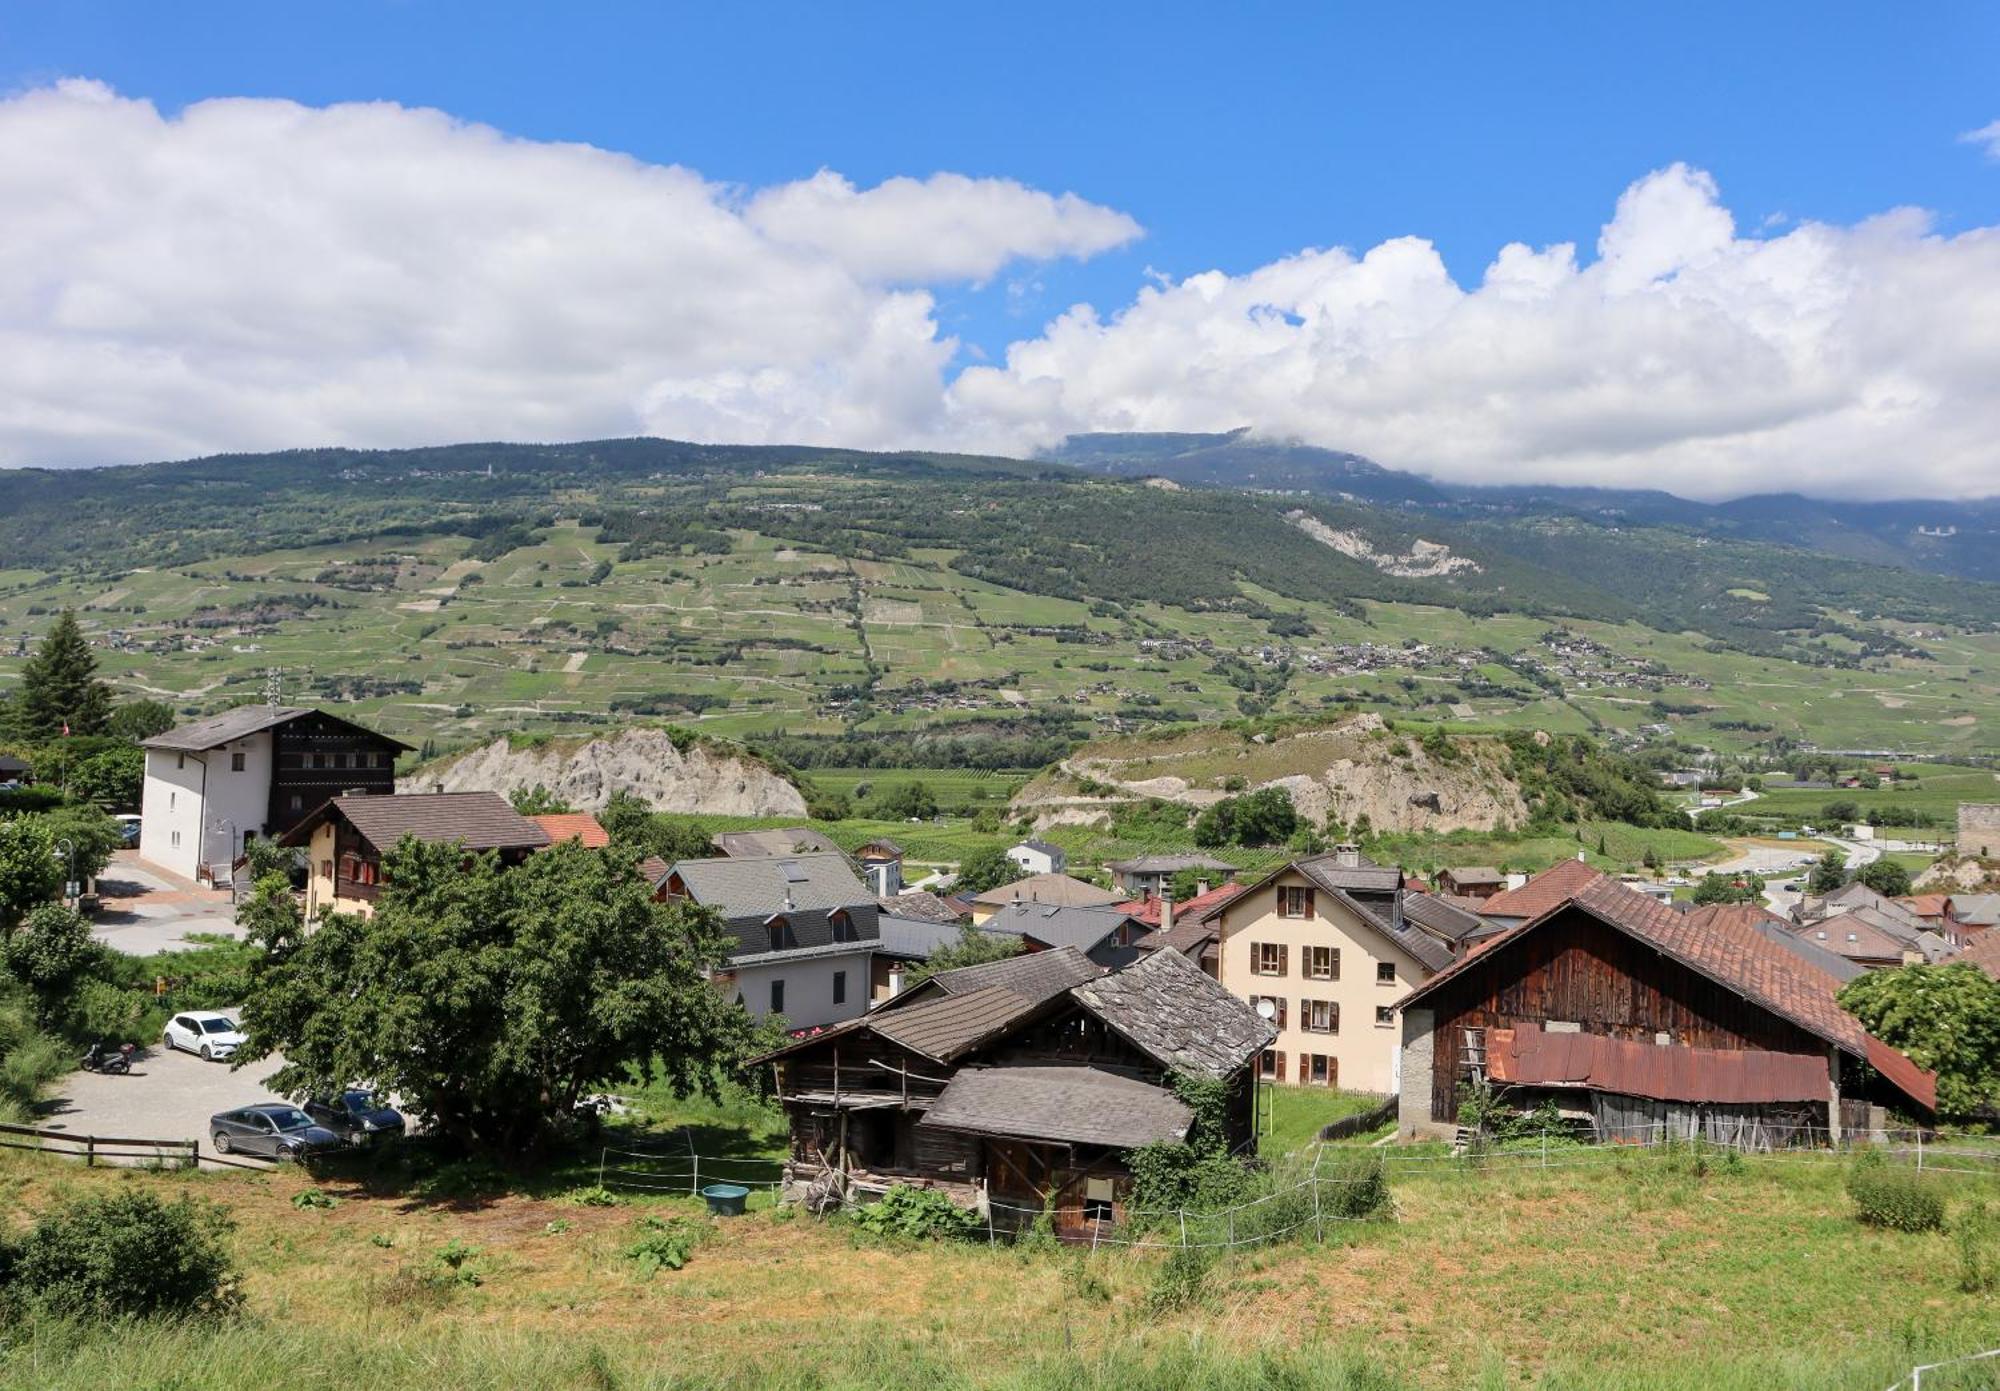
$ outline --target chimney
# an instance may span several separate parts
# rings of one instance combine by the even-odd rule
[[[1171,890],[1163,886],[1160,896],[1160,930],[1163,932],[1171,930],[1174,925],[1174,902]]]
[[[1354,868],[1360,865],[1360,851],[1358,845],[1353,843],[1343,843],[1335,846],[1333,853],[1335,865],[1344,868]]]
[[[445,785],[441,782],[435,782],[432,789],[434,795],[442,795],[445,791]]]
[[[904,987],[904,967],[899,963],[891,965],[888,978],[888,986],[889,996],[893,998],[901,993]]]
[[[1196,897],[1201,897],[1207,895],[1211,890],[1211,885],[1209,880],[1205,878],[1198,878],[1196,882]]]

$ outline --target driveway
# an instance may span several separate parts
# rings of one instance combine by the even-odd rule
[[[229,893],[196,885],[142,864],[133,851],[119,851],[96,884],[103,904],[91,927],[96,941],[125,954],[144,956],[166,951],[185,950],[200,944],[187,940],[191,935],[209,934],[240,938],[245,934],[235,923]]]
[[[221,1062],[210,1063],[183,1052],[165,1052],[157,1042],[137,1055],[130,1075],[113,1076],[77,1071],[60,1080],[35,1123],[40,1128],[123,1138],[174,1140],[198,1139],[205,1159],[211,1148],[207,1120],[217,1112],[265,1101],[284,1100],[263,1084],[284,1062],[275,1056],[236,1070]]]

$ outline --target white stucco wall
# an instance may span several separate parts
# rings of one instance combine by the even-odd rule
[[[264,835],[273,766],[273,739],[268,730],[199,754],[148,749],[142,792],[140,858],[175,873],[194,879],[201,865],[235,859],[247,834]],[[243,769],[233,768],[237,754],[242,755]]]
[[[761,1019],[769,1012],[772,981],[784,981],[784,1017],[793,1027],[813,1027],[860,1016],[870,1004],[872,952],[859,952],[847,956],[811,958],[736,969],[730,998],[739,998],[753,1017]],[[832,999],[835,972],[845,972],[845,1002],[836,1006]]]

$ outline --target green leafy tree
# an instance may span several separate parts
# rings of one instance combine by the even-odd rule
[[[688,903],[656,904],[623,856],[565,843],[504,870],[494,856],[407,838],[384,858],[385,885],[372,918],[332,914],[307,935],[274,911],[275,929],[252,926],[265,946],[243,1014],[251,1045],[237,1056],[245,1062],[281,1051],[286,1059],[273,1085],[292,1096],[343,1087],[363,1078],[401,1097],[426,1126],[449,1142],[517,1156],[544,1146],[568,1120],[579,1097],[606,1083],[661,1076],[676,1093],[716,1093],[719,1060],[737,1056],[748,1018],[714,989],[706,974],[723,963],[731,941],[714,912]]]
[[[869,804],[869,815],[879,819],[902,820],[929,820],[938,815],[939,809],[935,796],[928,785],[922,782],[910,782],[896,785],[880,790]]]
[[[1846,882],[1846,854],[1836,847],[1829,847],[1814,864],[1808,883],[1809,893],[1822,896],[1838,891]]]
[[[1861,867],[1856,876],[1856,880],[1883,896],[1892,898],[1908,895],[1912,890],[1911,878],[1906,867],[1884,856]]]
[[[655,813],[643,798],[622,789],[613,794],[598,817],[614,847],[628,854],[657,856],[670,863],[683,859],[708,857],[716,854],[707,829],[698,820]]]
[[[1024,948],[1024,940],[1012,934],[989,932],[969,924],[962,927],[959,941],[936,951],[911,971],[910,980],[915,983],[943,971],[1007,959],[1019,954]]]
[[[109,688],[96,677],[97,664],[72,610],[65,609],[21,669],[15,716],[21,738],[48,739],[64,735],[93,735],[105,733],[112,713]]]
[[[1193,832],[1196,843],[1206,849],[1229,845],[1262,846],[1282,845],[1287,842],[1298,828],[1299,820],[1289,791],[1281,787],[1267,787],[1236,797],[1225,798],[1206,809],[1195,821]]]
[[[247,876],[255,884],[274,874],[288,882],[293,870],[300,862],[304,852],[301,848],[280,845],[277,841],[263,838],[253,838],[245,841],[243,851]]]
[[[1760,902],[1766,882],[1757,875],[1736,876],[1710,873],[1705,875],[1697,885],[1693,897],[1694,902],[1701,905]]]
[[[136,743],[166,732],[174,727],[176,718],[173,708],[161,701],[142,699],[118,703],[111,712],[105,732],[127,742]]]
[[[66,782],[71,795],[107,808],[134,810],[139,806],[144,778],[144,752],[135,745],[124,745],[92,755],[78,763]]]
[[[58,872],[68,872],[77,882],[87,882],[101,875],[122,843],[118,822],[95,807],[71,804],[37,814],[32,818],[47,830],[51,844],[59,855]],[[60,855],[65,841],[69,848],[66,858]]]
[[[78,913],[61,903],[44,903],[28,912],[18,929],[6,939],[5,956],[8,969],[33,994],[41,1022],[50,1026],[65,1014],[73,991],[102,953],[91,937],[89,922]]]
[[[566,814],[575,811],[572,806],[544,785],[537,782],[534,786],[516,788],[509,793],[509,801],[515,811],[524,816]]]
[[[1939,1110],[1949,1116],[1968,1116],[2000,1103],[2000,982],[1969,963],[1909,966],[1866,973],[1840,989],[1838,1001],[1876,1037],[1907,1054],[1913,1062],[1937,1074]]]
[[[969,854],[961,861],[953,889],[957,893],[976,894],[1017,881],[1026,876],[1026,871],[1008,857],[1004,846],[989,845]]]
[[[53,836],[43,816],[24,816],[0,822],[0,932],[11,932],[31,910],[57,897],[63,885],[63,866],[57,857]]]

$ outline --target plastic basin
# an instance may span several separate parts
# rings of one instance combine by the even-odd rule
[[[745,1186],[730,1184],[713,1184],[701,1188],[700,1195],[704,1198],[711,1213],[719,1216],[742,1215],[749,1190]]]

